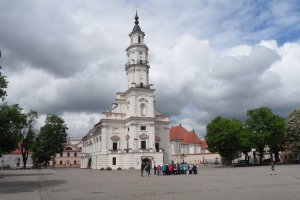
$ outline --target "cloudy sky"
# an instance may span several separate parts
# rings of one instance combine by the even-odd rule
[[[147,0],[143,1],[119,0],[102,1],[98,0],[0,0],[0,41],[2,73],[7,76],[9,83],[7,100],[10,104],[17,103],[27,111],[31,109],[39,111],[41,125],[47,113],[58,114],[65,120],[71,136],[83,136],[100,118],[102,112],[110,110],[116,92],[127,90],[124,67],[127,60],[125,51],[130,41],[128,35],[133,28],[135,11],[137,8],[140,19],[140,26],[146,34],[145,41],[150,50],[150,80],[156,90],[157,110],[170,116],[173,125],[180,123],[190,130],[194,128],[202,138],[205,133],[205,125],[218,115],[244,119],[248,109],[264,106],[270,107],[275,113],[285,117],[293,109],[300,106],[300,0],[186,0]]]

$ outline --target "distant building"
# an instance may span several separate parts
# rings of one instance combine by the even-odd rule
[[[17,149],[13,151],[9,154],[4,154],[0,159],[0,168],[12,168],[14,169],[19,168],[23,168],[23,162],[21,150],[19,147],[18,149]],[[28,158],[26,164],[26,168],[30,168],[33,166],[33,162],[31,157],[33,152],[29,151]]]
[[[104,112],[102,118],[83,138],[83,148],[81,160],[81,168],[88,168],[99,169],[109,167],[113,169],[121,168],[124,169],[134,168],[140,170],[142,162],[147,162],[153,165],[156,164],[170,163],[169,140],[169,120],[168,116],[161,114],[155,110],[155,90],[149,82],[149,75],[148,48],[144,43],[144,38],[145,34],[141,29],[139,25],[138,16],[136,15],[135,20],[135,24],[131,33],[129,34],[130,38],[130,46],[126,49],[128,61],[125,66],[127,81],[127,91],[116,93],[116,100],[112,105],[112,109],[108,112]]]
[[[198,164],[203,163],[219,163],[221,159],[219,154],[214,153],[210,153],[207,149],[207,145],[206,140],[200,140],[196,133],[194,131],[188,131],[183,127],[180,125],[171,128],[169,133],[170,139],[170,144],[172,159],[172,161],[176,163],[185,162]]]
[[[80,166],[81,154],[82,146],[82,142],[80,139],[76,138],[69,138],[67,143],[62,153],[56,153],[55,156],[55,163],[56,161],[55,167],[58,168],[79,168]]]

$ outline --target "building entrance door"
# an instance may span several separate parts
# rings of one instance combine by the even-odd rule
[[[152,169],[152,162],[153,158],[151,156],[149,157],[142,157],[141,159],[143,164],[144,163],[146,165],[148,165],[149,164]]]
[[[90,169],[91,167],[92,159],[90,158],[89,157],[88,162],[87,168]]]

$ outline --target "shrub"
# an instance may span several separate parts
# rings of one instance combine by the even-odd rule
[[[130,167],[129,170],[135,170],[135,168],[134,167]]]
[[[106,169],[104,168],[99,169],[102,171]]]
[[[120,167],[118,167],[117,170],[122,170],[122,168]]]
[[[106,170],[107,171],[111,171],[113,169],[111,167],[107,167]]]

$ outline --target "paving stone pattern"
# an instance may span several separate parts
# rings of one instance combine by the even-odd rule
[[[60,169],[22,170],[0,170],[0,200],[90,200],[105,199],[140,200],[180,200],[191,200],[196,199],[215,200],[222,200],[226,199],[231,200],[290,200],[299,199],[300,179],[300,165],[288,165],[286,166],[276,166],[277,175],[270,175],[271,170],[269,166],[255,167],[231,168],[223,168],[201,167],[198,175],[160,176],[140,177],[140,171],[136,170],[108,171],[104,171],[84,169]]]

